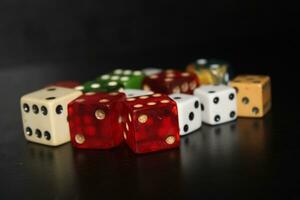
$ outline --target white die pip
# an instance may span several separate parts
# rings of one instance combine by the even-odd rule
[[[29,141],[46,145],[52,146],[56,146],[70,141],[69,124],[68,126],[67,116],[68,112],[67,109],[68,103],[80,96],[82,92],[72,89],[57,87],[49,87],[25,95],[20,99],[22,117],[24,133],[25,133],[25,138]]]
[[[170,97],[171,98],[176,102],[178,111],[178,118],[180,130],[180,135],[182,136],[190,133],[200,128],[202,124],[201,115],[200,102],[198,97],[192,95],[184,94],[171,94]]]
[[[212,125],[219,124],[234,120],[236,119],[237,106],[236,99],[236,90],[231,87],[224,85],[205,85],[207,86],[202,86],[194,90],[194,95],[199,97],[201,102],[202,118],[203,122]]]

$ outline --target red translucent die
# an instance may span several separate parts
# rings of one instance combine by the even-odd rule
[[[195,74],[187,72],[181,72],[173,70],[167,70],[157,74],[156,74],[146,77],[143,82],[143,86],[144,90],[150,90],[154,92],[167,94],[180,93],[193,94],[193,90],[199,86],[200,84],[198,77]]]
[[[70,130],[71,140],[72,145],[78,148],[93,149],[107,149],[115,147],[119,145],[123,140],[123,129],[121,113],[122,114],[123,103],[125,100],[125,94],[121,93],[86,93],[70,103],[68,106],[68,118]]]
[[[61,81],[50,84],[45,87],[47,87],[56,86],[61,87],[74,89],[75,87],[80,86],[80,82],[76,81],[68,80],[64,81]]]
[[[131,149],[136,153],[145,153],[158,151],[178,147],[180,141],[178,119],[178,115],[176,103],[166,95],[160,94],[152,94],[154,95],[149,95],[132,98],[127,99],[124,104],[124,108],[122,117],[124,128],[124,136],[125,140]]]

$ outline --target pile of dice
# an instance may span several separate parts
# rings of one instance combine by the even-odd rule
[[[51,84],[40,90],[25,95],[20,99],[25,138],[29,141],[52,146],[57,146],[70,141],[74,147],[85,149],[108,149],[116,147],[125,141],[134,153],[146,153],[179,147],[180,137],[193,132],[201,127],[202,122],[211,125],[216,125],[234,120],[238,117],[262,117],[271,109],[271,85],[269,76],[257,75],[240,75],[230,81],[228,71],[229,65],[225,62],[221,61],[200,59],[195,63],[188,65],[185,72],[171,69],[167,70],[156,69],[132,70],[117,69],[110,73],[102,75],[91,81],[81,84],[75,81],[64,81]]]

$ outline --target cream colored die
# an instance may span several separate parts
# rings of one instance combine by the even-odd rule
[[[20,101],[21,105],[21,109],[25,138],[29,141],[46,145],[52,146],[56,146],[70,141],[69,125],[67,119],[67,107],[70,102],[81,95],[82,92],[72,89],[57,87],[49,87],[27,94],[22,97]]]

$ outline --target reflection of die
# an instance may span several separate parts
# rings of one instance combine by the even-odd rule
[[[125,100],[125,95],[122,93],[112,92],[114,93],[86,93],[70,103],[68,107],[69,123],[71,138],[72,145],[78,148],[93,149],[107,149],[118,146],[123,140],[123,130],[121,114],[123,105],[123,101]]]
[[[124,106],[124,110],[122,119],[124,124],[124,136],[125,140],[130,148],[136,153],[145,153],[163,150],[178,147],[180,142],[179,128],[178,119],[178,113],[176,103],[170,98],[166,95],[160,94],[154,94],[152,95],[142,96],[134,98],[129,98],[125,101]]]
[[[219,85],[217,86],[203,86],[198,88],[194,91],[194,95],[198,96],[201,102],[202,118],[204,122],[212,125],[227,122],[236,119],[236,112],[237,108],[236,101],[236,93],[234,89],[230,87],[223,85]]]
[[[50,146],[43,146],[38,144],[32,143],[28,143],[22,154],[27,163],[39,163],[37,164],[31,164],[27,169],[29,174],[34,175],[34,174],[39,175],[43,174],[43,179],[47,180],[47,184],[51,184],[51,190],[60,191],[64,188],[71,188],[73,184],[76,179],[74,164],[74,151],[70,145],[64,145],[57,148],[54,148]],[[50,171],[52,173],[44,173]],[[66,198],[68,195],[63,197]],[[1,192],[2,197],[3,193]]]
[[[173,94],[169,96],[176,102],[178,110],[178,117],[180,129],[180,135],[185,135],[194,131],[201,127],[202,122],[201,115],[200,102],[198,97],[192,95],[182,94]]]
[[[194,89],[199,86],[199,82],[198,77],[194,74],[186,72],[181,72],[173,70],[167,70],[157,74],[156,74],[146,77],[143,82],[143,86],[144,90],[150,90],[159,93],[169,94],[176,93],[183,93],[192,94]]]
[[[129,98],[141,96],[154,94],[153,93],[152,91],[148,91],[136,89],[125,89],[121,92],[125,93],[126,97]]]
[[[270,77],[266,76],[258,75],[242,75],[237,77],[229,83],[230,85],[236,89],[237,93],[238,116],[245,117],[263,117],[271,108],[271,82]]]
[[[67,118],[67,104],[76,98],[81,95],[81,92],[71,89],[58,87],[48,87],[23,96],[21,99],[21,103],[22,115],[24,130],[26,139],[30,141],[43,144],[52,146],[56,146],[70,141],[69,128]]]

